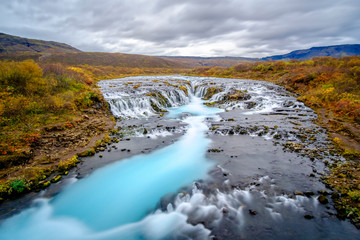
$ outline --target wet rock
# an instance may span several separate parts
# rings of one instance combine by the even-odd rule
[[[303,194],[305,194],[305,196],[309,197],[315,195],[314,192],[310,191],[307,191]]]
[[[327,197],[323,195],[321,195],[317,198],[318,200],[321,204],[327,204],[329,202]]]
[[[221,150],[219,149],[208,149],[208,152],[221,152]]]
[[[229,212],[230,211],[226,208],[222,208],[222,213],[224,214],[228,214]]]
[[[294,190],[294,195],[299,196],[304,196],[304,193],[300,191],[296,190],[295,192]]]
[[[254,216],[257,215],[257,211],[250,209],[249,210],[249,214]]]
[[[245,102],[246,107],[247,109],[251,109],[255,107],[257,103],[252,101],[248,102]]]
[[[324,190],[319,190],[318,193],[325,196],[330,194],[328,191]]]

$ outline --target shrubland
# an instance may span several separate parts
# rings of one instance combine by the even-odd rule
[[[76,69],[58,64],[38,64],[31,60],[26,60],[21,62],[9,61],[0,61],[0,166],[0,198],[6,195],[23,192],[31,186],[38,183],[54,172],[54,166],[47,166],[43,163],[41,167],[37,166],[27,167],[34,157],[34,150],[40,141],[44,127],[54,124],[59,124],[64,125],[64,129],[72,127],[78,120],[83,110],[92,107],[95,103],[104,102],[102,95],[93,85],[93,79],[86,74]]]

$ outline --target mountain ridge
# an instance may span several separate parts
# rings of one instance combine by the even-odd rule
[[[360,55],[360,44],[344,44],[342,45],[336,45],[326,46],[314,47],[307,49],[296,50],[286,54],[269,56],[267,57],[261,58],[261,60],[292,60],[290,59],[305,60],[310,59],[314,57],[322,57],[326,56],[333,57],[340,57],[349,56]]]

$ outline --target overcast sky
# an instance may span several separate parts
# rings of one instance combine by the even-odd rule
[[[0,0],[0,32],[30,38],[58,41],[69,44],[83,51],[98,51],[131,53],[153,55],[208,56],[226,56],[261,57],[277,54],[282,54],[293,50],[309,48],[313,46],[320,46],[355,43],[360,43],[360,0]]]

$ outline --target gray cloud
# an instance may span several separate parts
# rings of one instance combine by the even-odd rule
[[[64,42],[86,51],[101,51],[159,55],[241,56],[258,57],[283,53],[293,50],[316,46],[330,45],[360,42],[360,19],[357,15],[360,11],[360,0],[304,0],[300,1],[282,0],[175,0],[100,0],[0,0],[0,31],[11,34],[25,37]]]

